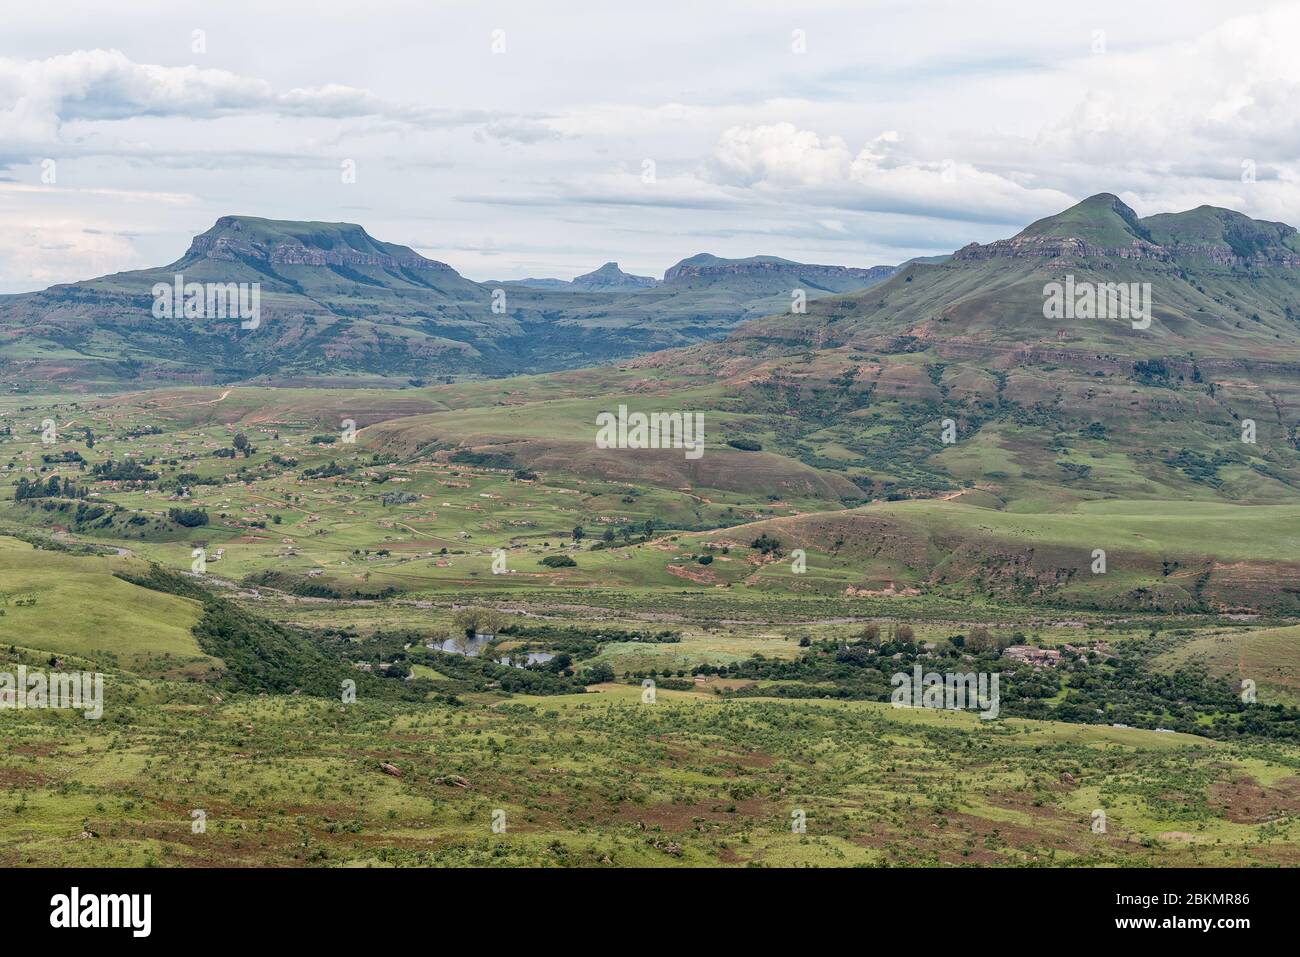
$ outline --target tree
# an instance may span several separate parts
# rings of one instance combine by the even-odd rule
[[[247,457],[249,444],[247,437],[242,433],[236,433],[232,441],[232,445],[234,449],[242,453]]]
[[[573,541],[578,542],[582,540],[585,536],[585,529],[580,525],[573,527],[572,535]]]
[[[876,623],[872,622],[865,627],[860,635],[861,639],[872,645],[878,644],[880,636],[880,626]]]
[[[583,675],[583,679],[586,683],[591,684],[607,682],[612,682],[615,678],[614,672],[609,664],[605,662],[597,662],[586,669]]]
[[[972,627],[963,647],[975,654],[981,654],[993,650],[995,643],[988,629],[983,626]]]
[[[896,633],[896,637],[899,641],[911,643],[914,637],[914,632],[910,625],[901,624],[897,628]]]
[[[498,612],[493,609],[475,607],[462,609],[456,613],[453,619],[453,626],[459,632],[471,638],[479,634],[496,634],[505,621],[504,617]]]

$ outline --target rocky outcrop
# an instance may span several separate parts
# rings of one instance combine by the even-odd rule
[[[972,243],[954,252],[952,260],[962,262],[979,261],[1000,258],[1072,259],[1113,257],[1128,260],[1139,260],[1167,262],[1175,258],[1169,249],[1136,238],[1127,246],[1105,247],[1072,237],[1038,236],[1018,236],[985,244]]]
[[[280,243],[269,246],[261,243],[241,241],[238,237],[226,236],[210,237],[206,235],[195,237],[186,255],[186,261],[202,258],[221,261],[237,261],[243,259],[252,259],[276,265],[344,266],[351,267],[363,266],[394,269],[402,268],[454,272],[447,264],[427,259],[412,251],[402,255],[384,255],[364,252],[345,247],[332,249],[315,248],[299,243]]]

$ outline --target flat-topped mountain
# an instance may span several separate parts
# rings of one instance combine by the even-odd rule
[[[274,264],[317,265],[372,265],[386,268],[409,267],[450,270],[450,266],[424,258],[408,247],[376,241],[359,224],[281,221],[245,216],[226,216],[217,220],[213,227],[194,238],[188,251],[176,265],[183,266],[202,260],[236,261],[252,258]]]
[[[776,257],[758,256],[741,259],[724,259],[704,252],[681,261],[665,272],[664,283],[673,286],[703,285],[741,281],[767,290],[776,286],[786,290],[805,287],[825,292],[844,292],[865,288],[892,276],[899,267],[886,265],[863,268],[800,263]]]
[[[195,237],[185,255],[160,271],[169,272],[183,271],[196,281],[259,281],[275,289],[298,292],[359,285],[397,290],[426,289],[454,298],[479,298],[482,294],[481,286],[461,276],[447,264],[425,258],[406,246],[376,241],[360,224],[283,221],[244,216],[222,216],[210,229]]]

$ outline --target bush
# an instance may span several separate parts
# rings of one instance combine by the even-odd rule
[[[750,439],[740,438],[727,440],[727,445],[738,450],[745,451],[761,451],[762,447],[761,443]]]
[[[565,555],[551,555],[540,560],[539,564],[552,568],[571,567],[576,567],[577,563],[573,558]]]

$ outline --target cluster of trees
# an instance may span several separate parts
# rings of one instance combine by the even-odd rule
[[[326,464],[318,467],[304,469],[302,475],[304,479],[318,479],[334,477],[347,474],[353,470],[352,466],[342,466],[333,460]]]
[[[179,525],[189,528],[205,526],[209,524],[209,514],[201,508],[169,508],[168,515],[169,519]]]
[[[87,493],[85,489],[74,484],[71,480],[55,475],[44,481],[37,480],[31,481],[24,477],[20,478],[16,486],[14,499],[16,502],[30,499],[51,497],[74,498],[84,498]]]
[[[86,460],[80,453],[75,450],[66,450],[56,454],[42,454],[42,462],[48,465],[55,464],[73,464],[80,463],[83,468]]]
[[[453,463],[491,469],[503,469],[514,470],[516,466],[512,458],[508,453],[494,452],[477,452],[466,448],[453,452],[448,459]]]
[[[1093,654],[1066,655],[1059,666],[1038,668],[1013,663],[1001,656],[1008,645],[1025,641],[1022,633],[993,632],[982,626],[938,641],[932,652],[917,645],[912,627],[901,623],[884,630],[873,622],[850,642],[801,640],[806,650],[797,660],[773,660],[757,656],[716,672],[729,676],[782,682],[762,689],[760,694],[792,698],[825,696],[888,701],[892,674],[909,671],[918,660],[927,670],[1010,673],[1001,684],[1001,714],[1091,724],[1117,723],[1142,728],[1163,728],[1219,738],[1249,738],[1300,739],[1300,709],[1288,706],[1245,703],[1233,681],[1194,665],[1169,674],[1151,667],[1151,662],[1174,645],[1168,637],[1129,638],[1118,644],[1116,656],[1106,658]],[[709,670],[701,665],[692,670],[703,674]]]
[[[158,478],[158,473],[147,470],[141,463],[133,459],[127,459],[116,462],[111,458],[92,467],[92,473],[98,480],[109,481],[136,481],[140,482],[153,481]],[[147,464],[153,464],[150,458]]]
[[[602,534],[600,542],[593,546],[594,549],[617,547],[619,537],[622,545],[638,544],[647,541],[654,533],[657,523],[652,519],[648,519],[639,525],[631,524],[622,526],[616,531],[611,528],[606,528]],[[575,535],[575,540],[581,540],[576,533],[582,531],[585,536],[585,532],[580,526],[574,529]]]

